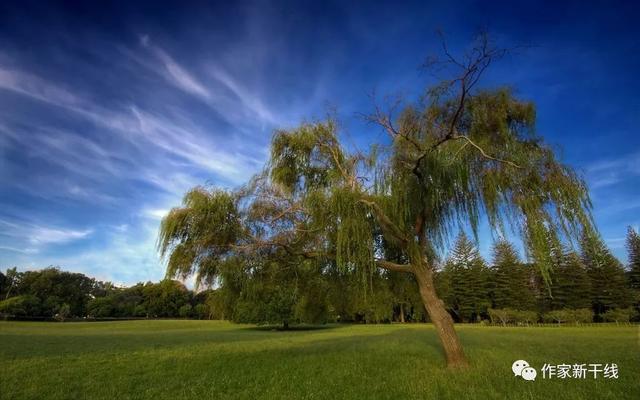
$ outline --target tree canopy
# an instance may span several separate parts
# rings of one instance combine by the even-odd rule
[[[485,214],[491,228],[504,234],[508,231],[518,233],[524,238],[528,252],[538,260],[543,277],[548,278],[549,235],[576,238],[583,230],[591,230],[590,202],[586,185],[572,168],[560,162],[553,151],[535,131],[535,108],[533,104],[517,98],[511,90],[504,88],[480,88],[478,84],[483,72],[505,52],[494,48],[484,35],[463,58],[455,58],[445,49],[445,58],[439,64],[451,72],[451,77],[428,89],[419,101],[402,105],[397,113],[377,108],[368,118],[388,134],[388,140],[373,144],[365,151],[348,148],[341,142],[338,122],[330,119],[275,132],[271,145],[271,154],[264,171],[238,190],[197,187],[186,194],[182,206],[173,209],[162,221],[159,240],[160,252],[168,257],[168,276],[186,276],[195,273],[199,282],[213,282],[224,265],[239,257],[248,260],[257,254],[267,255],[281,249],[294,257],[333,260],[340,269],[360,274],[363,285],[367,285],[375,267],[414,274],[424,303],[440,337],[450,366],[466,365],[466,360],[449,316],[435,292],[433,278],[435,253],[443,249],[452,233],[468,225],[476,237],[481,216]]]

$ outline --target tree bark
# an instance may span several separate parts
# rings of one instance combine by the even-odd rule
[[[464,368],[468,366],[468,362],[457,334],[454,328],[453,320],[450,315],[445,309],[443,301],[437,296],[433,280],[433,273],[430,267],[420,262],[416,264],[412,264],[414,273],[419,286],[419,290],[425,307],[435,327],[446,356],[447,364],[448,368]]]
[[[401,323],[405,323],[404,308],[404,304],[402,303],[400,303],[400,321]]]

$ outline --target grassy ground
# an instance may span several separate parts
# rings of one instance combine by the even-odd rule
[[[473,326],[458,326],[460,335],[473,366],[469,371],[455,373],[446,369],[433,327],[429,325],[336,326],[317,330],[279,332],[214,321],[129,321],[96,323],[62,323],[0,322],[0,399],[265,399],[274,398],[345,399],[350,398],[373,399],[503,399],[561,398],[566,399],[640,399],[640,333],[637,327],[506,328]],[[540,368],[545,363],[613,363],[619,365],[619,379],[554,380],[542,379]],[[518,359],[525,359],[539,371],[538,380],[529,383],[512,375],[511,364]]]

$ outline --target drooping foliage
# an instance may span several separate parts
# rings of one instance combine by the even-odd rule
[[[242,231],[239,214],[237,208],[237,201],[233,194],[220,190],[208,190],[203,187],[196,187],[185,194],[182,207],[172,209],[166,217],[162,220],[158,242],[162,256],[169,255],[167,270],[167,277],[187,277],[195,272],[197,276],[195,282],[211,284],[217,276],[222,264],[228,261],[232,255],[234,246],[240,243],[242,236]]]
[[[377,111],[369,118],[389,135],[389,139],[372,144],[366,152],[344,144],[338,124],[332,119],[276,131],[272,139],[270,157],[263,172],[236,191],[196,188],[186,195],[182,207],[174,208],[162,222],[159,245],[162,254],[168,258],[167,276],[186,276],[195,272],[199,281],[210,284],[219,277],[223,266],[233,260],[243,265],[254,256],[269,260],[278,252],[284,252],[294,260],[314,259],[320,267],[334,264],[342,273],[357,274],[362,286],[374,287],[375,267],[401,272],[412,272],[418,278],[425,307],[428,303],[454,344],[458,340],[438,301],[429,292],[435,263],[452,234],[469,225],[476,239],[481,216],[486,216],[491,228],[505,236],[512,232],[523,236],[528,255],[535,259],[543,277],[548,280],[551,267],[549,237],[562,237],[571,242],[583,231],[592,230],[588,191],[582,179],[570,168],[557,159],[553,150],[535,131],[535,109],[532,103],[517,98],[510,89],[481,88],[477,85],[484,70],[503,53],[492,48],[487,40],[481,40],[462,62],[449,57],[454,77],[430,89],[418,101],[402,104],[398,113]]]
[[[479,217],[484,213],[493,229],[504,230],[506,223],[524,236],[533,255],[548,254],[547,231],[562,232],[574,237],[580,230],[580,226],[590,226],[588,193],[582,180],[569,168],[558,162],[552,151],[534,132],[535,113],[532,104],[517,100],[509,90],[500,89],[493,91],[482,91],[467,102],[463,108],[457,108],[450,98],[431,97],[427,103],[409,108],[401,115],[391,157],[384,166],[376,195],[388,198],[385,202],[387,214],[402,227],[413,227],[417,218],[422,218],[429,242],[442,245],[458,225],[468,223],[476,236]],[[459,111],[457,120],[452,114]],[[455,120],[453,125],[442,125]]]

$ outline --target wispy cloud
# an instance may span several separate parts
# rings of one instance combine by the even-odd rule
[[[82,230],[55,229],[46,227],[39,226],[32,229],[29,240],[34,244],[63,243],[85,238],[94,232],[92,229]]]
[[[122,285],[129,285],[137,282],[156,281],[164,277],[164,266],[160,263],[155,244],[157,229],[157,223],[142,223],[134,229],[127,229],[123,230],[115,228],[109,231],[103,242],[95,248],[83,249],[70,254],[53,257],[43,252],[37,253],[22,253],[19,266],[22,269],[37,269],[49,265],[57,265],[69,271],[80,272],[101,280],[110,281]]]
[[[142,213],[143,216],[156,220],[160,220],[166,216],[170,210],[168,209],[162,209],[155,208],[151,209],[144,209]]]
[[[86,229],[82,230],[38,225],[23,221],[15,222],[0,220],[0,225],[5,226],[1,234],[5,236],[27,240],[33,245],[62,244],[86,238],[93,233],[93,229]]]
[[[640,176],[640,153],[634,153],[612,159],[602,160],[594,162],[586,167],[587,178],[592,189],[598,189],[614,185],[628,179],[638,179]]]
[[[140,41],[142,46],[150,50],[160,62],[162,66],[161,70],[168,81],[186,92],[196,95],[205,99],[209,99],[211,95],[208,89],[192,75],[186,71],[186,69],[180,65],[168,54],[161,48],[150,43],[149,35],[143,35]]]
[[[66,107],[75,107],[81,103],[77,97],[72,93],[56,85],[52,85],[37,77],[23,72],[4,68],[0,65],[0,88],[13,91],[33,98],[45,102],[55,105],[62,105]]]
[[[239,131],[267,125],[271,127],[282,125],[286,122],[286,118],[277,117],[275,112],[267,106],[264,100],[261,96],[262,88],[256,86],[248,87],[238,78],[229,73],[230,68],[225,68],[219,61],[205,60],[201,61],[201,69],[205,72],[198,76],[190,72],[165,50],[161,46],[152,43],[148,35],[142,35],[140,42],[142,47],[148,51],[147,55],[125,50],[124,51],[130,58],[154,73],[159,73],[168,83],[201,100]],[[259,70],[260,66],[253,64],[254,70]]]
[[[25,249],[6,246],[0,246],[0,250],[4,250],[23,254],[34,254],[38,253],[38,250],[33,248],[23,248]]]
[[[220,83],[234,94],[243,106],[244,108],[248,110],[249,118],[253,115],[270,124],[281,125],[283,121],[275,117],[272,111],[265,106],[261,99],[253,94],[246,88],[219,66],[213,65],[210,69],[211,75]]]
[[[28,133],[22,128],[0,126],[2,135],[26,145],[34,156],[44,158],[61,166],[70,171],[94,178],[100,173],[114,176],[125,175],[131,176],[132,170],[130,165],[122,165],[122,160],[139,164],[139,170],[149,163],[149,157],[166,166],[171,161],[161,161],[162,154],[154,154],[147,149],[149,145],[155,146],[166,154],[178,156],[195,166],[215,173],[222,178],[235,182],[240,182],[256,170],[262,160],[254,158],[251,154],[254,145],[238,144],[234,148],[233,135],[226,135],[224,141],[214,141],[215,136],[176,111],[162,116],[130,105],[126,110],[108,110],[94,104],[89,100],[59,89],[45,80],[31,75],[12,72],[4,75],[4,87],[19,93],[66,109],[82,116],[115,134],[121,141],[111,150],[103,144],[99,145],[93,140],[79,134],[30,125]],[[133,153],[145,153],[147,161],[137,156],[128,159],[123,156]]]

